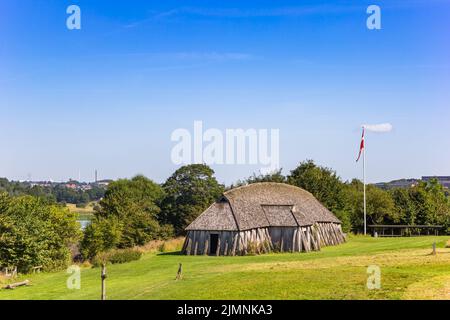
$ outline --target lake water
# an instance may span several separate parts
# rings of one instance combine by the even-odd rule
[[[86,230],[85,229],[91,222],[91,220],[89,219],[84,219],[82,220],[78,220],[79,224],[80,222],[81,228],[82,230]]]

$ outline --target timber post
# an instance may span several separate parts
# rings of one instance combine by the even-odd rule
[[[106,300],[106,280],[107,276],[106,271],[106,267],[105,263],[102,264],[101,277],[101,299],[102,301]]]
[[[182,265],[180,262],[178,270],[176,277],[175,281],[176,280],[181,280],[182,278]]]
[[[5,286],[4,289],[13,289],[17,287],[26,286],[30,285],[29,284],[29,280],[26,280],[21,282],[15,283],[13,283]]]

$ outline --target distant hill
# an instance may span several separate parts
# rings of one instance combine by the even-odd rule
[[[407,179],[403,179],[395,180],[388,182],[375,183],[374,185],[380,188],[385,190],[389,190],[395,188],[409,188],[417,185],[420,181],[429,182],[434,179],[437,179],[439,183],[440,183],[446,188],[450,188],[450,176],[424,176],[420,179],[413,179],[415,178]]]
[[[395,188],[409,188],[414,186],[418,184],[421,180],[419,179],[400,179],[398,180],[394,180],[389,182],[385,182],[377,183],[374,185],[385,190],[389,190]]]

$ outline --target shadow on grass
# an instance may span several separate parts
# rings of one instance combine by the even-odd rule
[[[162,252],[157,254],[157,256],[179,256],[183,255],[181,251],[176,251],[174,252]]]

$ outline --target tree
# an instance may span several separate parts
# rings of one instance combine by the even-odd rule
[[[145,212],[151,217],[157,219],[160,209],[157,204],[164,196],[164,192],[160,185],[141,175],[138,175],[130,180],[126,179],[117,180],[109,185],[104,197],[99,203],[99,209],[96,214],[103,217],[115,216],[121,220],[133,216],[135,210],[139,209]]]
[[[434,179],[429,182],[423,186],[428,194],[430,199],[431,205],[431,211],[428,216],[430,221],[427,223],[434,224],[439,224],[450,228],[450,202],[448,198],[445,193],[444,187],[439,183],[437,179]]]
[[[389,193],[376,187],[377,186],[370,185],[366,187],[367,205],[367,212],[368,224],[393,224],[399,222],[399,215],[395,208],[395,204],[391,197]],[[362,198],[361,199],[360,203],[363,203]],[[359,209],[363,208],[362,205]],[[363,213],[363,210],[360,211]]]
[[[390,194],[393,200],[395,205],[395,209],[398,213],[401,224],[412,225],[416,224],[417,214],[417,207],[413,200],[411,196],[411,190],[402,188],[397,188],[390,190]]]
[[[39,198],[28,196],[9,198],[5,195],[0,195],[0,266],[16,266],[20,272],[27,272],[34,266],[41,265],[48,270],[61,268],[67,266],[71,259],[69,246],[77,242],[80,236],[80,227],[76,220],[76,215],[63,207],[49,204]]]
[[[298,167],[291,171],[291,173],[288,177],[288,183],[304,189],[311,193],[324,205],[331,211],[335,212],[344,208],[344,204],[342,198],[343,183],[334,171],[328,168],[317,166],[312,160],[308,160],[301,163]]]
[[[110,184],[104,198],[100,201],[95,213],[95,218],[91,226],[86,229],[81,248],[82,252],[85,257],[91,257],[101,251],[117,247],[120,248],[126,248],[145,244],[149,241],[160,237],[162,233],[167,237],[167,227],[162,228],[158,221],[160,209],[157,203],[160,202],[164,194],[163,189],[157,184],[143,176],[137,176],[130,180],[126,179],[119,180]]]
[[[443,225],[448,229],[450,226],[450,203],[441,184],[437,180],[433,180],[427,183],[422,181],[418,186],[412,187],[409,191],[409,195],[414,207],[416,214],[416,224],[430,225],[435,224]]]
[[[388,192],[381,189],[373,185],[366,185],[367,215],[367,224],[392,224],[400,221],[400,216],[395,209],[395,204],[391,196]],[[363,187],[363,183],[356,179],[347,185],[343,194],[343,197],[346,209],[350,213],[350,217],[353,231],[357,232],[363,229],[364,222]]]
[[[165,223],[169,223],[173,225],[177,234],[183,234],[184,228],[192,222],[196,218],[222,194],[224,190],[223,185],[219,184],[214,176],[214,171],[209,167],[203,164],[194,164],[181,167],[162,185],[166,195],[161,204],[162,213],[161,218]]]
[[[255,183],[266,182],[282,183],[286,183],[287,178],[282,174],[282,169],[280,169],[273,172],[266,174],[261,174],[257,175],[254,173],[253,175],[246,179],[241,181],[241,180],[237,181],[236,183],[231,185],[228,189],[230,189],[241,186]]]
[[[96,217],[91,224],[87,226],[84,232],[84,236],[80,244],[80,250],[83,257],[90,259],[94,257],[99,253],[117,247],[121,241],[123,226],[116,217],[110,217],[109,219],[100,217]]]

